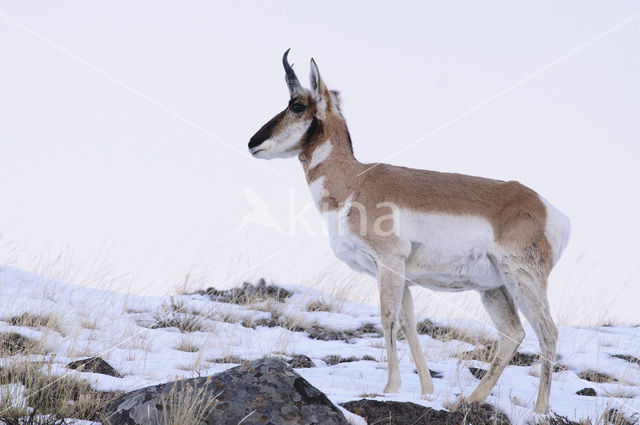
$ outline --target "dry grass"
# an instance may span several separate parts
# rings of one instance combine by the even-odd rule
[[[28,338],[19,333],[13,332],[6,333],[0,333],[0,357],[7,357],[19,354],[42,354],[41,344],[38,341]]]
[[[66,376],[56,376],[51,373],[51,363],[33,363],[24,361],[10,364],[0,370],[0,387],[21,389],[8,397],[2,397],[0,404],[0,423],[15,424],[47,424],[64,423],[63,418],[72,418],[90,420],[97,420],[99,412],[105,404],[120,394],[114,393],[104,393],[93,390],[88,383]],[[12,383],[14,387],[6,387]]]
[[[186,338],[182,338],[182,339],[179,345],[177,345],[174,349],[185,352],[194,353],[200,351],[201,347],[198,346],[193,343],[190,339]]]
[[[327,302],[323,300],[315,300],[317,301],[312,301],[307,304],[306,307],[306,311],[310,312],[321,311],[325,312],[329,312],[333,311],[333,309],[332,305]]]
[[[616,382],[617,380],[609,375],[604,373],[593,370],[586,370],[579,373],[579,378],[592,382],[599,383],[603,383]]]
[[[45,328],[53,330],[64,336],[65,333],[59,316],[54,314],[42,315],[37,315],[29,313],[24,313],[20,315],[12,317],[6,320],[11,325],[21,327],[28,327],[37,329],[41,329]]]
[[[218,358],[208,359],[209,362],[219,364],[245,364],[249,362],[250,361],[240,358],[242,357],[230,355],[224,357]]]
[[[172,297],[168,303],[162,305],[157,311],[152,314],[155,322],[151,327],[152,329],[163,328],[169,328],[174,327],[185,333],[194,332],[203,330],[201,313],[188,308],[183,300]]]

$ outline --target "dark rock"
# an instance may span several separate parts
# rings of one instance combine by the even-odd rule
[[[595,389],[588,387],[584,387],[586,388],[581,389],[576,392],[577,395],[586,396],[596,396],[597,394]]]
[[[290,291],[275,285],[267,285],[264,279],[260,279],[260,281],[255,285],[245,282],[241,288],[234,288],[227,290],[220,290],[210,287],[205,290],[195,292],[201,295],[207,295],[214,301],[239,304],[245,304],[272,299],[282,302],[292,294]]]
[[[195,423],[205,425],[237,425],[241,420],[243,425],[271,424],[276,425],[298,425],[327,424],[347,425],[347,421],[343,414],[325,395],[310,384],[284,362],[274,359],[263,359],[230,369],[215,376],[187,379],[145,388],[128,393],[108,404],[102,415],[104,424],[140,424],[151,425],[167,423]]]
[[[464,424],[485,425],[510,425],[508,418],[488,404],[481,404],[463,405],[460,409],[454,412],[439,410],[413,403],[407,402],[382,401],[365,399],[340,404],[345,409],[364,418],[369,424],[384,425],[460,425]]]
[[[487,372],[487,370],[479,368],[471,367],[469,367],[469,370],[474,377],[478,379],[482,379],[482,378]]]
[[[107,375],[110,376],[119,378],[123,377],[107,362],[99,357],[92,357],[85,359],[71,362],[67,366],[72,369],[78,370],[82,372],[89,372]]]
[[[316,367],[315,363],[307,356],[305,355],[294,355],[291,359],[286,362],[293,368],[311,368]]]
[[[429,370],[430,376],[435,379],[440,379],[443,377],[442,373],[434,371],[430,369]],[[414,368],[414,373],[418,373],[416,368],[415,370]]]

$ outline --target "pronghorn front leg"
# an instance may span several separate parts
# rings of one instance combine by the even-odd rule
[[[433,382],[422,351],[419,341],[416,327],[417,327],[410,288],[407,284],[404,289],[401,314],[402,326],[404,332],[412,354],[418,373],[421,385],[421,391],[423,395],[429,394],[433,394]]]
[[[398,392],[401,382],[397,352],[397,334],[400,327],[400,314],[402,306],[402,299],[405,285],[404,270],[404,258],[397,256],[386,256],[377,259],[377,275],[379,286],[381,305],[381,320],[387,352],[388,360],[388,379],[387,384],[384,389],[384,393],[389,393]]]

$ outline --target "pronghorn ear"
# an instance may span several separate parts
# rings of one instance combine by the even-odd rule
[[[320,75],[318,68],[313,58],[312,57],[310,66],[311,70],[310,73],[311,93],[314,98],[318,101],[324,100],[325,102],[329,100],[330,94]]]

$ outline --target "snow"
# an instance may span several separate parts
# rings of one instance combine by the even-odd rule
[[[42,356],[52,363],[51,373],[58,375],[68,374],[87,381],[99,391],[127,391],[176,379],[215,374],[237,365],[229,363],[217,363],[212,360],[233,356],[249,360],[271,355],[305,354],[312,359],[318,367],[296,370],[336,403],[374,396],[379,400],[409,401],[440,409],[454,401],[458,394],[469,394],[479,382],[468,370],[469,366],[487,368],[486,364],[472,360],[461,360],[454,355],[474,348],[471,344],[455,340],[443,342],[422,334],[419,338],[430,369],[443,375],[441,379],[434,379],[435,394],[425,397],[420,396],[420,385],[406,342],[398,341],[402,387],[398,394],[380,395],[386,379],[386,355],[383,338],[371,333],[346,341],[325,341],[310,339],[306,332],[295,332],[279,327],[245,327],[242,322],[269,318],[271,311],[303,327],[315,324],[335,330],[352,330],[370,322],[379,327],[379,315],[376,307],[343,300],[306,287],[283,285],[294,294],[283,302],[265,301],[250,305],[239,305],[216,302],[203,295],[181,295],[170,298],[136,296],[53,281],[12,267],[0,267],[0,333],[16,332],[39,341],[47,353]],[[611,356],[617,354],[640,355],[640,327],[583,327],[561,326],[558,344],[558,363],[568,367],[566,371],[554,373],[551,394],[551,408],[555,413],[577,420],[589,418],[596,424],[605,410],[615,408],[631,416],[640,410],[640,366]],[[531,418],[538,387],[538,363],[531,366],[507,366],[488,401],[502,410],[516,423],[524,423]],[[198,319],[201,330],[185,333],[176,328],[150,328],[160,315],[174,314],[170,307],[172,302],[181,308],[181,314]],[[101,356],[124,376],[119,378],[67,369],[66,363],[91,356]],[[498,335],[488,325],[470,320],[429,318],[437,324],[454,326],[472,335],[494,338]],[[6,320],[24,313],[55,316],[60,329],[14,326]],[[358,361],[328,366],[322,359],[330,354],[348,357],[372,356],[376,361]],[[579,378],[577,374],[587,370],[603,372],[617,380],[609,383],[594,383]],[[519,352],[537,352],[538,344],[532,330],[526,327],[527,335]],[[324,301],[333,306],[333,311],[305,311],[310,301]],[[0,397],[19,394],[20,386],[0,387]],[[597,390],[597,397],[578,396],[574,393],[587,386]],[[194,345],[197,352],[180,351],[180,345]],[[19,356],[1,360],[1,362],[20,361]]]

